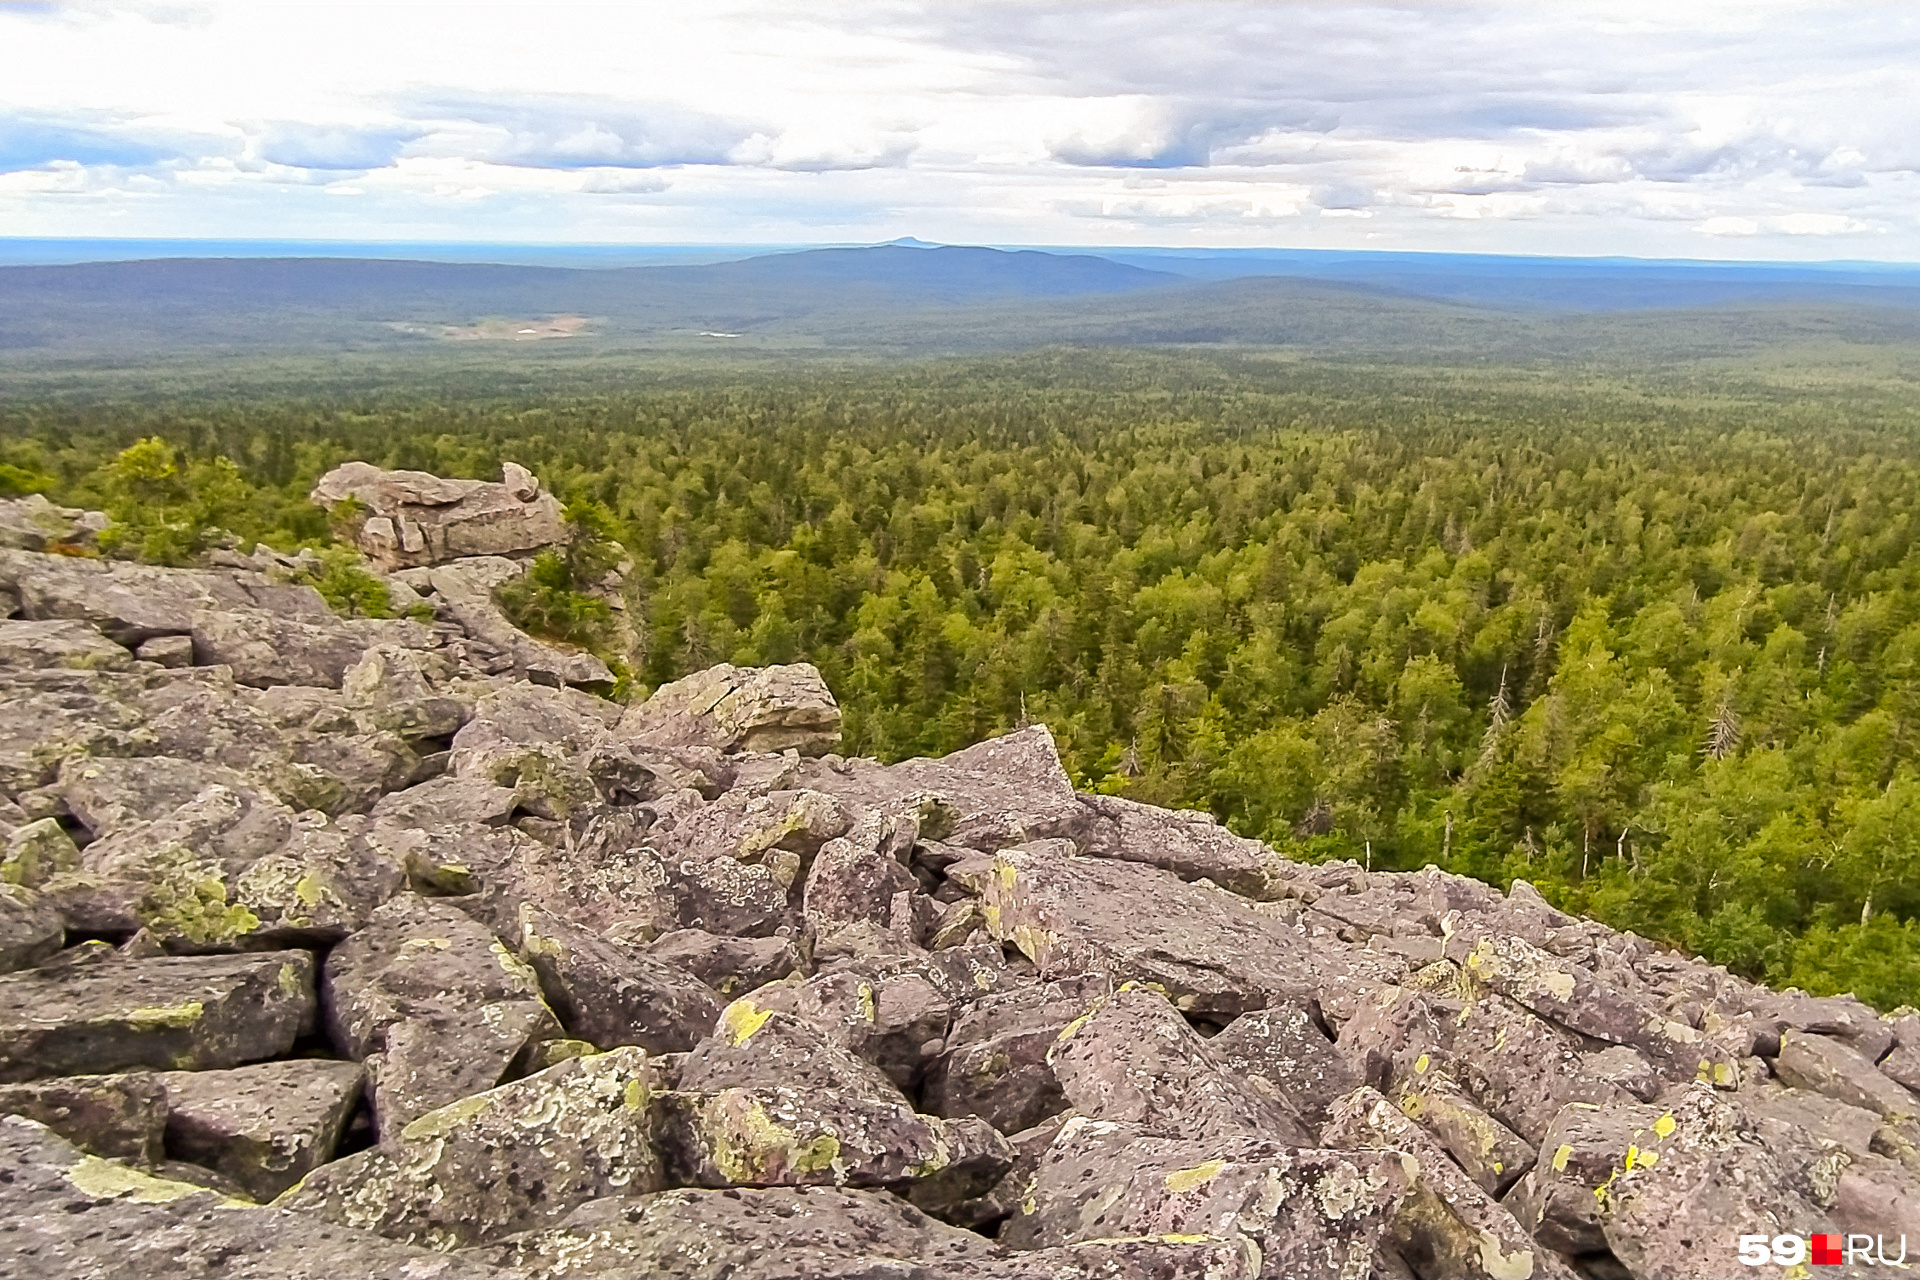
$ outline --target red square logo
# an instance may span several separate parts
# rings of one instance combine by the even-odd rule
[[[1834,1234],[1816,1234],[1810,1239],[1811,1261],[1814,1265],[1843,1265],[1842,1235]]]

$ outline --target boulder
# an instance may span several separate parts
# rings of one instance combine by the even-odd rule
[[[42,494],[34,493],[18,499],[0,499],[0,547],[40,552],[50,544],[82,546],[91,544],[98,533],[107,527],[109,520],[105,513],[55,505]]]
[[[462,1100],[414,1120],[387,1149],[371,1149],[319,1167],[276,1203],[329,1221],[443,1249],[478,1243],[557,1221],[579,1205],[606,1195],[639,1195],[662,1188],[645,1051],[634,1047],[571,1059],[522,1080]]]
[[[1848,1105],[1869,1110],[1884,1117],[1910,1117],[1920,1114],[1920,1098],[1884,1075],[1865,1055],[1839,1039],[1805,1031],[1789,1030],[1782,1035],[1779,1055],[1773,1065],[1774,1072],[1785,1084],[1821,1094]]]
[[[920,887],[913,875],[890,850],[893,822],[877,812],[868,812],[846,836],[828,840],[814,857],[805,882],[804,913],[817,932],[827,934],[862,921],[884,926],[890,923],[895,894],[912,894]],[[910,849],[917,825],[909,817],[902,842]]]
[[[0,1117],[0,1209],[0,1268],[25,1280],[139,1280],[159,1276],[195,1280],[511,1280],[518,1277],[477,1260],[429,1252],[311,1218],[228,1201],[196,1185],[156,1177],[128,1165],[84,1153],[30,1119]]]
[[[167,1109],[166,1144],[169,1155],[205,1166],[233,1180],[252,1200],[269,1202],[331,1157],[361,1092],[363,1070],[358,1064],[324,1060],[297,1059],[212,1071],[165,1073],[158,1077],[164,1089]]]
[[[1049,848],[1011,848],[996,855],[980,896],[992,937],[1013,943],[1048,976],[1101,972],[1113,980],[1157,983],[1183,1012],[1229,1018],[1284,998],[1311,998],[1320,985],[1320,973],[1339,961],[1301,936],[1260,915],[1244,900],[1212,887],[1185,883],[1172,873],[1141,864],[1085,857],[1064,857]]]
[[[529,1067],[551,1065],[568,1055],[547,1056],[542,1051],[565,1035],[551,1011],[538,1001],[522,1000],[441,1009],[405,1018],[385,1028],[381,1049],[365,1058],[367,1092],[374,1130],[382,1143],[391,1145],[414,1119],[464,1098],[490,1090]]]
[[[1083,795],[1078,799],[1092,814],[1078,838],[1081,853],[1140,862],[1170,871],[1187,880],[1204,878],[1220,886],[1250,896],[1263,896],[1269,885],[1269,868],[1280,859],[1261,842],[1233,835],[1210,814],[1197,811],[1172,811],[1115,796]]]
[[[1389,1232],[1395,1252],[1418,1275],[1458,1277],[1462,1280],[1511,1280],[1512,1276],[1536,1280],[1573,1280],[1575,1274],[1565,1263],[1538,1245],[1509,1211],[1459,1169],[1435,1140],[1378,1092],[1364,1086],[1332,1107],[1322,1138],[1327,1144],[1344,1148],[1395,1151],[1412,1158],[1405,1162],[1410,1189]]]
[[[1303,1004],[1284,1002],[1243,1014],[1206,1042],[1207,1054],[1232,1076],[1297,1116],[1311,1129],[1318,1129],[1333,1101],[1361,1084],[1360,1074],[1342,1058]]]
[[[35,966],[59,951],[65,939],[65,925],[57,908],[35,891],[18,885],[0,882],[0,974]]]
[[[519,907],[517,947],[539,977],[569,1032],[598,1046],[637,1045],[657,1054],[686,1051],[710,1033],[722,1007],[714,992],[697,978],[644,952],[600,937],[527,902]]]
[[[647,954],[694,976],[720,996],[730,998],[743,995],[798,971],[801,961],[792,940],[782,937],[744,938],[722,936],[695,929],[682,929],[660,936],[647,946]]]
[[[820,756],[839,744],[841,716],[836,702],[817,669],[805,663],[761,668],[741,668],[724,664],[659,687],[647,700],[630,708],[619,722],[618,736],[661,747],[712,747],[728,753],[761,753],[797,750],[802,756]]]
[[[0,667],[29,668],[54,667],[81,670],[125,670],[133,664],[133,654],[83,622],[68,620],[27,621],[23,620],[0,620]]]
[[[1074,791],[1050,731],[1043,725],[1035,725],[936,759],[915,759],[888,766],[869,760],[832,757],[803,762],[796,785],[832,794],[855,804],[898,812],[925,811],[921,835],[956,846],[988,852],[1047,838],[1075,839],[1086,835],[1095,818]]]
[[[1076,1113],[1091,1120],[1120,1122],[1145,1133],[1201,1139],[1218,1135],[1261,1134],[1305,1146],[1313,1140],[1290,1110],[1276,1099],[1248,1087],[1244,1077],[1228,1071],[1209,1054],[1207,1045],[1161,993],[1128,983],[1110,996],[1098,997],[1086,1012],[1065,1027],[1047,1055],[1064,1094]]]
[[[1429,1066],[1425,1072],[1417,1072],[1398,1094],[1398,1105],[1405,1115],[1420,1125],[1481,1189],[1493,1196],[1501,1196],[1534,1164],[1535,1150],[1532,1145],[1476,1105],[1448,1072]]]
[[[63,1139],[93,1155],[123,1160],[150,1168],[163,1158],[168,1116],[168,1095],[160,1077],[146,1071],[104,1075],[68,1076],[0,1086],[0,1115],[21,1116],[44,1125]]]
[[[1631,1274],[1691,1280],[1719,1280],[1728,1273],[1727,1248],[1739,1235],[1752,1232],[1789,1233],[1805,1236],[1842,1230],[1823,1206],[1831,1203],[1836,1162],[1811,1149],[1799,1132],[1756,1119],[1732,1096],[1719,1096],[1708,1085],[1685,1086],[1624,1151],[1616,1150],[1611,1170],[1594,1194],[1607,1244]]]
[[[922,1091],[922,1105],[928,1112],[945,1117],[979,1116],[1008,1134],[1026,1131],[1069,1108],[1049,1055],[1061,1033],[1105,987],[1104,981],[1081,980],[1019,987],[982,996],[956,1018],[939,1057],[929,1067]]]
[[[328,1032],[337,1050],[355,1061],[383,1047],[385,1030],[400,1021],[504,1002],[542,1001],[538,977],[489,930],[452,905],[413,894],[401,894],[375,912],[369,925],[335,948],[327,957],[322,984]]]
[[[385,571],[434,564],[464,557],[506,555],[529,552],[567,541],[570,535],[562,519],[560,504],[525,468],[513,463],[503,464],[503,482],[445,479],[416,471],[385,471],[363,462],[347,462],[324,474],[311,492],[310,500],[331,510],[351,498],[356,504],[353,535],[361,552]]]
[[[613,675],[602,661],[591,654],[532,639],[513,624],[492,598],[494,588],[524,573],[526,565],[496,556],[474,556],[433,568],[430,579],[437,619],[452,625],[464,639],[453,641],[448,648],[466,663],[486,673],[506,675],[555,688],[575,686],[604,691],[613,687]]]
[[[244,571],[167,569],[121,562],[0,550],[0,587],[10,587],[19,595],[21,616],[30,620],[72,619],[85,622],[128,649],[160,635],[191,635],[195,612],[257,615],[299,620],[320,625],[336,620],[320,595],[310,587],[278,584],[262,574]]]
[[[339,688],[348,670],[360,662],[369,649],[379,646],[426,648],[430,632],[418,623],[401,619],[283,617],[259,612],[237,613],[198,609],[189,616],[195,664],[203,666],[225,665],[238,683],[259,687],[284,684]]]
[[[711,1092],[737,1086],[754,1088],[786,1085],[809,1089],[835,1089],[890,1103],[904,1100],[900,1090],[886,1074],[851,1051],[825,1027],[808,1018],[762,1005],[755,997],[741,997],[726,1007],[711,1035],[695,1046],[680,1065],[677,1084],[684,1090]]]
[[[904,1099],[829,1087],[758,1086],[664,1093],[661,1139],[670,1174],[676,1182],[713,1188],[826,1185],[867,1188],[901,1185],[961,1166],[971,1174],[974,1194],[994,1184],[1011,1164],[1014,1152],[996,1130],[977,1120],[948,1121],[916,1113]]]
[[[0,883],[38,890],[55,876],[79,871],[81,866],[79,850],[68,833],[54,817],[30,820],[17,827],[6,839],[4,858],[0,858]]]
[[[1261,1260],[1257,1275],[1271,1280],[1362,1276],[1385,1239],[1409,1191],[1410,1178],[1400,1153],[1298,1149],[1250,1135],[1198,1141],[1148,1135],[1127,1126],[1077,1118],[1068,1122],[1041,1164],[1027,1199],[1001,1232],[1001,1243],[1024,1249],[1123,1237],[1200,1235],[1251,1240]]]
[[[176,957],[136,960],[104,959],[0,975],[0,1083],[138,1067],[197,1070],[229,1067],[281,1055],[316,1022],[313,956],[302,950],[237,955]]]
[[[880,1070],[902,1090],[913,1093],[931,1056],[943,1047],[953,1016],[953,1004],[940,988],[922,974],[912,971],[878,975],[853,967],[824,973],[805,981],[793,981],[760,988],[753,997],[756,1007],[792,1014],[823,1030],[832,1041]]]
[[[677,1280],[773,1280],[777,1277],[856,1275],[875,1264],[893,1262],[943,1275],[960,1262],[998,1258],[1000,1251],[976,1234],[944,1225],[886,1193],[817,1186],[730,1190],[674,1189],[637,1198],[621,1197],[587,1202],[554,1226],[515,1235],[470,1253],[532,1280],[553,1280],[582,1275],[673,1277]],[[913,1275],[904,1269],[886,1274]]]

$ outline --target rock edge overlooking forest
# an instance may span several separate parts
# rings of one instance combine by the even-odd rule
[[[1503,893],[1462,876],[1292,862],[1198,814],[1077,792],[1040,724],[942,757],[891,764],[839,756],[839,707],[812,666],[713,667],[622,707],[599,660],[515,631],[491,597],[525,562],[494,556],[441,559],[380,575],[400,618],[340,618],[272,552],[187,570],[0,550],[0,835],[0,1168],[0,1276],[995,1277],[1724,1277],[1742,1233],[1901,1232],[1920,1201],[1920,1017],[1766,988],[1551,907],[1522,880]],[[69,546],[101,521],[42,503],[6,513]]]

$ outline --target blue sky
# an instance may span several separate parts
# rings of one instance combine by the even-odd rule
[[[1920,7],[1897,3],[1272,3],[852,3],[560,4],[0,3],[0,235],[692,243],[862,242],[904,235],[976,243],[1322,247],[1690,257],[1920,260]]]

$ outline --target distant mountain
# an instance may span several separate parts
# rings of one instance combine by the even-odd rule
[[[887,245],[776,254],[725,263],[595,270],[369,259],[174,259],[0,268],[0,349],[34,349],[50,354],[292,346],[358,347],[407,340],[395,326],[467,325],[482,318],[578,314],[595,320],[594,332],[627,337],[685,329],[754,329],[827,312],[858,313],[1022,299],[1057,299],[1138,291],[1182,283],[1179,277],[1091,256],[950,246],[921,249]]]
[[[1233,345],[1397,358],[1480,356],[1581,358],[1602,353],[1656,359],[1809,342],[1876,344],[1920,342],[1920,271],[1634,263],[1404,254],[1227,254],[1224,261],[1298,270],[1201,280],[1144,265],[1205,262],[1205,256],[1139,253],[1130,263],[1099,255],[898,244],[776,253],[718,263],[591,269],[376,259],[310,258],[169,259],[0,268],[0,358],[14,365],[135,363],[192,353],[296,353],[427,349],[450,342],[551,342],[569,349],[834,350],[898,355],[1003,351],[1042,345]]]

